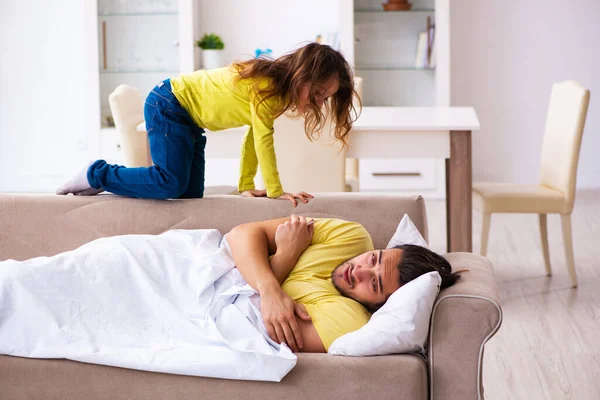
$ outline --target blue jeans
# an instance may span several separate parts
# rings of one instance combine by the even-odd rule
[[[150,167],[132,168],[108,164],[103,160],[97,160],[88,168],[87,177],[90,185],[97,189],[101,188],[115,194],[140,198],[164,199],[175,198],[202,198],[204,193],[205,157],[206,136],[203,129],[197,126],[173,94],[169,80],[165,80],[157,85],[148,96],[145,103],[144,114],[148,135],[150,152],[154,165]]]

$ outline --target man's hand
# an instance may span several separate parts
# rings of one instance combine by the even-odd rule
[[[307,249],[311,242],[314,234],[314,220],[307,221],[306,217],[292,214],[290,220],[278,226],[275,235],[275,241],[277,248],[276,256],[279,255],[283,255],[292,258],[296,261],[299,256]]]
[[[288,200],[292,203],[293,207],[297,207],[297,200],[295,199],[299,199],[304,203],[308,203],[309,199],[314,198],[312,195],[305,192],[293,193],[289,193],[285,192],[280,196],[275,199],[284,200]]]
[[[314,234],[314,220],[307,221],[305,217],[292,214],[289,221],[284,222],[277,226],[274,238],[276,246],[276,251],[270,261],[271,268],[275,276],[280,283],[283,283],[303,252],[307,249],[311,242]]]
[[[273,285],[259,290],[261,299],[261,312],[265,326],[271,339],[278,343],[286,343],[295,353],[303,349],[303,340],[300,328],[297,323],[295,315],[304,320],[310,320],[311,318],[306,311],[305,307],[297,303],[288,295],[283,291],[279,285]]]

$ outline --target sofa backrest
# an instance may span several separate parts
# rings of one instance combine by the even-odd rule
[[[237,196],[208,196],[202,199],[172,200],[168,201],[135,199],[111,195],[101,195],[89,197],[19,194],[0,194],[0,260],[11,259],[21,260],[39,256],[49,256],[76,248],[83,244],[100,237],[128,234],[158,234],[170,229],[190,229],[215,228],[225,233],[240,223],[278,218],[294,214],[317,217],[335,217],[359,222],[370,232],[376,248],[385,248],[405,212],[409,215],[423,235],[427,239],[427,224],[424,200],[420,196],[406,197],[397,195],[352,193],[325,194],[315,194],[315,199],[294,209],[289,201],[248,198]]]

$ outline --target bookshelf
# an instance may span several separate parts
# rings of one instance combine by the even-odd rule
[[[364,85],[363,104],[367,106],[432,106],[436,104],[436,78],[435,67],[429,63],[428,50],[435,40],[435,0],[412,0],[413,8],[407,11],[384,11],[380,0],[354,0],[353,16],[354,56],[355,74],[363,78]],[[419,36],[423,32],[426,38],[429,31],[430,38],[423,41],[424,48],[419,49]],[[421,60],[416,62],[418,52]]]
[[[125,83],[138,87],[143,94],[149,92],[158,81],[179,73],[178,38],[178,0],[147,0],[135,2],[126,2],[118,0],[98,0],[98,36],[101,109],[101,120],[103,128],[111,127],[110,109],[107,96],[119,85]]]
[[[114,163],[122,163],[119,144],[120,138],[113,124],[108,97],[121,83],[137,87],[144,98],[158,82],[177,75],[193,71],[196,66],[196,50],[193,42],[196,37],[194,19],[196,0],[96,0],[95,6],[97,25],[98,73],[100,104],[99,110],[101,125],[98,147],[99,157]]]
[[[363,78],[362,100],[363,106],[378,107],[442,107],[450,105],[449,65],[450,61],[449,34],[449,0],[410,0],[412,9],[404,11],[385,11],[382,5],[386,0],[354,0],[343,5],[340,15],[342,29],[340,33],[342,50],[354,67],[356,76]],[[386,159],[385,160],[363,159],[356,161],[360,177],[358,190],[369,192],[391,192],[409,194],[420,194],[428,198],[445,198],[444,159]],[[419,49],[420,34],[422,45]]]

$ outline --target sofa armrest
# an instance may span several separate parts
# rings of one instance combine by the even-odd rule
[[[455,270],[467,269],[469,271],[461,274],[461,279],[454,285],[441,291],[434,305],[431,319],[429,345],[430,399],[483,399],[482,366],[484,345],[498,330],[502,321],[502,315],[493,266],[486,258],[470,253],[450,253],[445,256]]]

